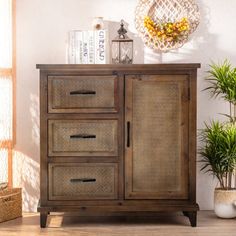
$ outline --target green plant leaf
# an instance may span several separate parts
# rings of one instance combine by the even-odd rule
[[[226,177],[235,170],[236,164],[236,126],[232,123],[221,123],[217,121],[213,121],[209,124],[205,123],[205,128],[199,131],[199,136],[204,145],[199,149],[199,153],[202,158],[200,161],[202,164],[201,171],[204,171],[205,173],[209,173],[218,178],[218,179],[222,186]],[[225,186],[228,188],[230,186]]]
[[[212,97],[217,97],[219,96],[230,102],[234,104],[236,104],[236,68],[233,68],[228,60],[226,60],[221,64],[215,64],[213,61],[210,66],[210,70],[207,71],[208,77],[205,79],[212,85],[208,86],[205,90],[210,90]]]

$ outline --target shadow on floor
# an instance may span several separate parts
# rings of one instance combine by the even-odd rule
[[[49,216],[48,221],[48,227],[76,227],[80,226],[82,227],[87,226],[91,227],[100,225],[101,226],[107,226],[105,225],[114,226],[137,226],[150,226],[152,225],[156,227],[161,225],[165,226],[166,225],[173,225],[174,227],[178,226],[189,226],[190,224],[188,219],[181,214],[159,213],[152,216],[139,215],[139,216],[135,215],[123,216],[80,216],[73,214],[53,215]]]

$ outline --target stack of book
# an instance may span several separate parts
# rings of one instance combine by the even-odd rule
[[[109,63],[109,47],[108,34],[107,30],[86,31],[74,30],[69,32],[68,39],[68,63],[71,64],[105,64]]]

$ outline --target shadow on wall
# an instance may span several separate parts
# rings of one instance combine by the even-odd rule
[[[136,34],[138,33],[134,33],[129,30],[129,24],[126,22],[124,22],[124,26],[127,31],[127,35],[132,39],[133,39],[134,50],[133,55],[133,64],[140,64],[144,63],[144,47],[142,39]],[[119,30],[120,26],[120,22],[110,21],[104,21],[105,25],[108,29],[109,30],[110,44],[111,44],[111,40],[115,38],[118,34],[117,31]],[[111,49],[111,45],[110,46]]]
[[[128,36],[134,40],[134,64],[141,63],[157,63],[172,62],[176,63],[187,62],[206,62],[206,64],[203,64],[203,69],[206,69],[206,65],[212,57],[213,59],[218,55],[225,55],[226,53],[219,48],[219,44],[217,40],[217,35],[210,33],[209,31],[211,15],[210,9],[205,5],[203,0],[196,0],[197,5],[198,4],[200,12],[200,23],[198,27],[194,33],[190,37],[188,42],[178,49],[172,50],[166,53],[155,52],[144,45],[142,40],[139,36],[137,32],[133,32],[129,30],[129,24],[125,21],[125,27],[128,32]],[[105,21],[105,26],[109,29],[110,41],[118,35],[117,31],[120,27],[120,22],[110,21]],[[203,56],[205,51],[205,58]]]
[[[37,154],[39,149],[39,106],[38,95],[30,94],[30,98],[29,103],[31,124],[29,124],[29,129],[25,133],[25,137],[31,137],[28,143],[30,152],[29,150],[30,155],[26,153],[22,151],[15,148],[13,155],[13,182],[14,186],[21,187],[22,189],[23,211],[31,211],[33,212],[37,210],[38,201],[39,199],[40,185],[39,181],[40,177],[39,176],[40,170],[39,159]],[[31,155],[35,152],[35,156]]]
[[[202,52],[209,50],[209,45],[211,46],[211,50],[215,50],[216,42],[216,37],[208,32],[209,17],[210,13],[209,9],[205,6],[202,1],[196,1],[199,7],[200,13],[200,23],[198,27],[194,33],[190,37],[188,42],[178,49],[172,50],[166,53],[162,52],[156,52],[146,47],[145,48],[145,54],[144,59],[145,63],[162,63],[166,61],[183,62],[190,62],[194,59],[199,58],[198,62],[202,56]]]
[[[39,194],[39,172],[40,170],[39,163],[35,161],[30,157],[26,155],[25,154],[15,150],[14,153],[13,157],[14,159],[13,166],[14,180],[13,178],[14,186],[18,186],[22,188],[23,211],[36,211],[36,208],[38,204]]]
[[[180,48],[175,50],[172,50],[166,53],[158,53],[146,47],[144,49],[144,63],[186,63],[197,62],[201,63],[201,68],[198,72],[198,93],[202,95],[198,97],[199,112],[198,115],[200,119],[198,119],[200,126],[203,125],[203,121],[208,120],[211,116],[211,114],[215,114],[216,101],[210,100],[208,93],[201,92],[207,85],[204,79],[207,73],[205,73],[208,69],[208,65],[211,61],[218,57],[221,62],[225,58],[232,58],[236,56],[229,53],[221,49],[218,36],[217,34],[213,34],[209,32],[211,25],[211,12],[209,7],[205,5],[203,0],[196,0],[199,7],[200,13],[200,23],[198,27],[194,33],[190,37],[188,42]],[[217,114],[217,119],[222,117]],[[223,105],[222,104],[219,100],[219,104]]]

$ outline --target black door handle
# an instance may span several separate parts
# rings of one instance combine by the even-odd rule
[[[130,123],[128,120],[127,125],[127,147],[130,147]]]
[[[70,135],[70,138],[73,139],[92,139],[96,138],[96,135],[86,134],[78,134],[74,135]]]
[[[73,179],[70,179],[71,184],[72,183],[81,182],[96,182],[96,179],[94,178],[77,178]]]
[[[90,90],[75,90],[77,91],[72,91],[71,90],[70,95],[95,95],[96,93],[96,91]]]

